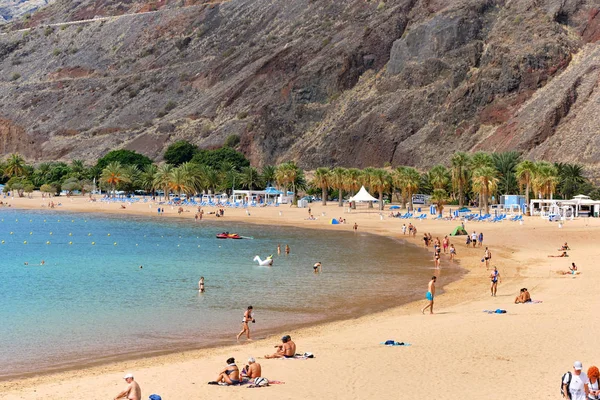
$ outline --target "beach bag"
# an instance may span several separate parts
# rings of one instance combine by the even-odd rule
[[[304,357],[309,358],[314,358],[314,355],[313,354],[309,352],[305,352],[303,355]]]
[[[254,385],[260,387],[264,387],[269,385],[269,382],[267,378],[261,377],[257,377],[254,381]]]
[[[153,394],[149,396],[149,400],[162,400],[160,395],[155,394]]]
[[[561,394],[564,398],[565,394],[569,399],[571,399],[571,395],[569,391],[570,384],[572,379],[572,375],[571,372],[567,372],[562,376],[561,383]],[[565,392],[564,387],[565,377],[566,379],[566,395]]]

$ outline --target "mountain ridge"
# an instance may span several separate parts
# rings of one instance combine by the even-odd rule
[[[58,0],[24,20],[11,23],[0,38],[0,154],[17,151],[34,160],[94,159],[115,148],[135,149],[159,160],[165,147],[182,138],[205,148],[219,147],[230,135],[240,136],[240,148],[256,166],[294,159],[305,168],[340,165],[358,167],[405,164],[426,167],[446,161],[456,150],[521,150],[529,158],[584,162],[590,170],[598,164],[596,124],[593,120],[597,81],[594,77],[600,1],[467,0],[455,1],[390,0],[383,2],[320,0],[292,0],[285,2],[239,0],[207,5],[196,2],[81,1],[76,3]],[[57,21],[74,21],[92,17],[109,17],[103,20],[60,27],[46,26]],[[570,145],[577,140],[584,137],[586,144]],[[544,89],[554,97],[543,98]]]

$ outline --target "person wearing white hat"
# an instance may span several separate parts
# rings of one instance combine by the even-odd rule
[[[566,373],[563,379],[563,388],[562,392],[565,399],[578,400],[587,400],[589,392],[588,385],[589,380],[585,372],[581,372],[583,367],[581,361],[575,361],[573,367],[573,373]]]
[[[129,373],[123,377],[127,383],[126,388],[116,396],[114,400],[120,399],[135,400],[141,400],[141,390],[139,385],[134,380],[133,374]]]

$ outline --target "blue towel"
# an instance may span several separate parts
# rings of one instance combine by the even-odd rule
[[[483,310],[483,312],[490,314],[503,314],[507,313],[507,311],[502,309],[498,309],[494,310]]]

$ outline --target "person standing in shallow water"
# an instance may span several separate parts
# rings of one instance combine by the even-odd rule
[[[286,244],[285,249],[285,253],[288,254],[290,253],[290,249],[289,245]]]
[[[426,299],[430,302],[421,310],[424,315],[426,309],[430,308],[429,309],[431,314],[433,314],[433,309],[435,292],[435,288],[436,276],[432,276],[432,278],[429,283],[428,286],[428,291],[426,295]]]
[[[199,292],[203,293],[205,291],[204,284],[204,277],[202,276],[199,281]]]

